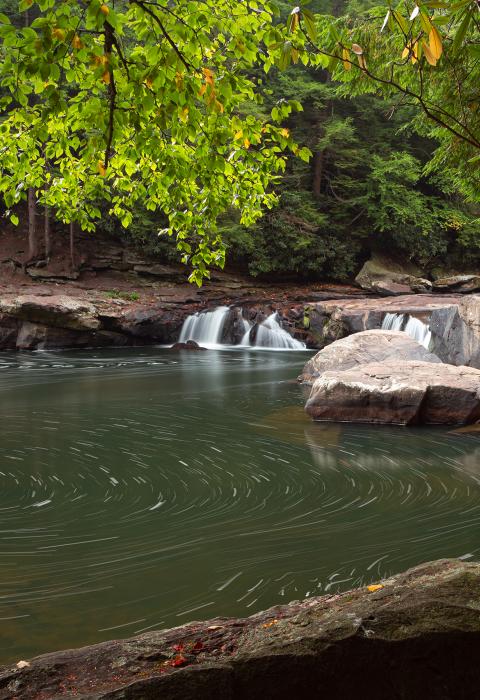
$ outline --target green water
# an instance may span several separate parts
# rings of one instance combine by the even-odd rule
[[[220,351],[181,354],[159,349],[0,356],[0,661],[16,660],[56,649],[81,645],[220,615],[246,615],[278,603],[358,586],[429,559],[444,557],[478,558],[480,509],[480,434],[447,431],[317,424],[304,417],[302,389],[293,381],[309,354],[304,352]]]

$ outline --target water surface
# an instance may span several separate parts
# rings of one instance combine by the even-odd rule
[[[304,416],[302,389],[292,381],[310,353],[237,350],[179,353],[161,349],[0,355],[0,662],[16,660],[56,649],[80,645],[220,615],[247,615],[277,603],[361,585],[429,559],[444,557],[478,558],[480,510],[480,434],[442,429],[416,429],[314,424]]]

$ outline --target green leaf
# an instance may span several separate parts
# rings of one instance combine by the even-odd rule
[[[469,25],[472,18],[472,12],[468,9],[461,24],[457,30],[454,37],[452,47],[453,53],[457,54],[460,49],[465,37],[468,30]]]
[[[311,11],[307,9],[303,8],[302,11],[302,18],[305,26],[306,32],[311,42],[315,43],[317,39],[317,31],[315,17]]]

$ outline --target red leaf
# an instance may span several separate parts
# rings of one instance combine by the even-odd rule
[[[188,662],[187,658],[182,655],[180,655],[175,657],[171,660],[170,665],[173,667],[179,667],[184,665],[188,663]]]

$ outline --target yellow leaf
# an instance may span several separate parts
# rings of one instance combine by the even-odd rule
[[[287,128],[282,128],[280,132],[283,137],[288,138],[290,135],[289,129]]]
[[[186,123],[188,119],[189,109],[186,105],[181,111],[180,114],[180,120],[184,123]]]
[[[251,143],[249,139],[247,138],[245,138],[244,141],[244,146],[247,150],[250,147]]]
[[[215,111],[218,113],[223,113],[224,111],[224,107],[222,103],[218,100],[215,100],[214,107]]]
[[[234,136],[234,140],[238,140],[243,137],[243,132],[244,131],[240,130],[236,132]]]
[[[203,84],[200,88],[199,93],[198,93],[201,98],[205,93],[207,88],[206,84]]]
[[[100,11],[106,16],[108,15],[110,11],[108,6],[106,4],[102,4],[100,8]]]
[[[108,70],[104,72],[102,76],[102,79],[105,84],[110,85],[111,81],[111,74]]]
[[[209,69],[207,68],[203,68],[203,74],[205,78],[206,82],[206,83],[212,86],[214,85],[214,76],[213,72]]]
[[[99,160],[97,164],[97,166],[99,174],[103,177],[106,175],[106,170],[103,161]]]
[[[366,70],[367,66],[365,58],[363,55],[359,55],[358,58],[359,67],[364,70]]]
[[[147,78],[145,81],[146,86],[150,89],[152,88],[153,84],[153,82],[151,78]]]
[[[53,36],[59,40],[59,41],[63,41],[65,38],[65,31],[59,28],[55,28],[52,32]]]
[[[369,592],[374,592],[383,588],[383,585],[381,584],[374,584],[367,586],[367,588]]]
[[[432,23],[432,27],[429,36],[429,47],[432,53],[436,60],[438,60],[442,54],[443,50],[442,42],[441,37],[436,27]]]
[[[423,41],[422,40],[422,45],[425,56],[428,63],[433,66],[436,66],[437,62],[437,60],[433,53],[431,51],[430,47]]]
[[[403,50],[402,55],[402,59],[404,59],[408,57],[410,49],[407,45]]]
[[[72,40],[72,44],[73,48],[77,49],[81,49],[83,46],[83,44],[79,36],[77,35],[75,35]]]
[[[348,49],[344,48],[342,52],[343,64],[345,70],[351,70],[350,51],[349,53]]]
[[[418,42],[416,42],[412,45],[411,52],[411,61],[414,65],[418,60]]]

